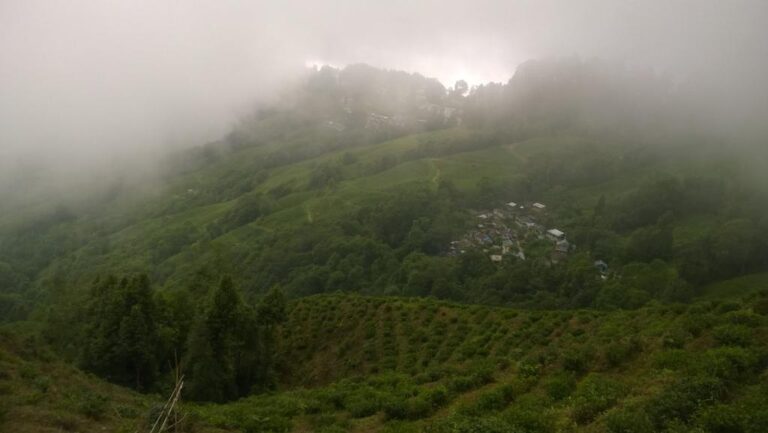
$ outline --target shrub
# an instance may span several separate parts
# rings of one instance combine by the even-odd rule
[[[656,431],[648,416],[642,410],[628,409],[610,411],[605,417],[605,425],[609,433],[653,433]]]
[[[726,313],[739,310],[742,307],[740,303],[736,301],[727,301],[720,303],[717,307],[717,311],[721,313]]]
[[[429,416],[433,411],[433,405],[426,397],[422,396],[416,396],[418,397],[413,397],[407,400],[406,407],[406,415],[407,419],[419,419]]]
[[[566,352],[563,357],[563,369],[576,373],[583,373],[588,371],[593,357],[593,352],[591,348],[586,348],[578,350],[572,348]]]
[[[38,376],[40,377],[36,377],[33,381],[34,386],[39,390],[44,393],[47,392],[52,382],[49,376]]]
[[[691,361],[692,357],[692,353],[681,349],[670,349],[672,350],[667,350],[657,353],[654,357],[654,364],[657,368],[664,369],[678,370],[687,367]]]
[[[732,324],[743,325],[750,327],[756,327],[760,325],[764,322],[763,318],[757,314],[744,310],[740,310],[738,311],[730,312],[725,315],[726,320]]]
[[[424,397],[429,401],[431,405],[435,408],[439,407],[447,403],[448,399],[448,389],[444,386],[439,386],[428,390],[424,393]]]
[[[759,358],[753,353],[745,349],[737,347],[723,347],[706,351],[702,357],[698,359],[696,363],[691,366],[691,370],[696,373],[722,379],[737,380],[743,379],[746,375],[752,372],[758,366]]]
[[[662,343],[665,348],[680,349],[689,341],[692,339],[692,335],[684,329],[680,328],[673,328],[666,333],[662,338]]]
[[[91,392],[86,391],[72,397],[75,408],[77,412],[94,419],[100,419],[106,412],[108,405],[108,400],[105,396]]]
[[[586,424],[591,422],[596,416],[615,405],[619,398],[623,396],[625,392],[623,385],[611,379],[601,375],[595,374],[590,374],[578,385],[577,389],[572,398],[572,418],[579,424]]]
[[[314,429],[321,429],[329,427],[334,426],[338,421],[335,414],[331,413],[321,413],[319,414],[315,414],[309,417],[308,418],[309,422]]]
[[[348,431],[348,429],[341,426],[335,425],[331,425],[327,426],[323,426],[316,431],[319,433],[344,433]]]
[[[467,391],[475,387],[475,383],[471,377],[467,376],[459,376],[451,379],[448,383],[448,389],[452,392],[457,392],[459,393]]]
[[[755,302],[753,309],[754,313],[765,316],[768,316],[768,298],[764,298]]]
[[[475,406],[479,411],[483,412],[487,411],[500,410],[507,406],[515,397],[515,389],[513,384],[504,384],[497,388],[480,395]]]
[[[526,378],[534,378],[539,376],[541,368],[541,366],[539,363],[529,360],[525,360],[518,363],[518,373],[521,377]]]
[[[566,372],[562,372],[548,379],[545,384],[547,395],[555,401],[560,401],[571,395],[576,386],[576,381],[573,374]]]
[[[380,397],[374,393],[369,392],[350,394],[344,402],[344,406],[350,413],[353,418],[360,418],[372,415],[380,409],[381,405]]]
[[[719,344],[729,346],[742,346],[742,347],[750,345],[752,338],[752,329],[744,325],[730,324],[726,324],[714,328],[712,332],[715,339],[717,340]]]
[[[547,405],[543,401],[530,397],[521,397],[516,403],[503,412],[503,419],[510,425],[505,432],[545,433],[556,431],[554,423],[556,418],[543,409]]]
[[[428,425],[423,429],[423,433],[508,433],[512,431],[507,423],[495,417],[482,417],[482,418],[462,416],[454,416],[450,418],[438,420]]]
[[[407,405],[405,399],[393,396],[392,396],[385,401],[383,409],[385,414],[388,419],[395,419],[402,420],[407,418],[408,410]]]
[[[639,341],[635,338],[629,338],[631,339],[622,340],[614,342],[608,345],[605,350],[605,354],[606,360],[611,367],[616,367],[638,355],[642,349]]]
[[[422,431],[418,426],[413,423],[404,422],[400,421],[389,421],[383,428],[380,432],[383,433],[419,433]],[[347,429],[343,431],[348,431]]]
[[[290,419],[276,415],[267,416],[251,415],[244,420],[241,424],[242,431],[245,433],[286,433],[290,431],[292,427],[292,423]]]
[[[435,382],[439,380],[445,376],[445,371],[441,369],[437,368],[429,368],[418,374],[414,377],[414,381],[418,384],[422,384]]]
[[[695,423],[705,431],[718,433],[743,432],[749,415],[743,412],[741,408],[731,405],[724,405],[720,404],[705,408],[697,414]]]
[[[646,404],[646,411],[651,421],[657,429],[661,429],[671,422],[676,421],[688,422],[695,412],[700,408],[714,403],[722,399],[725,395],[726,390],[724,385],[720,380],[710,377],[687,377],[679,380],[665,389]]]
[[[684,329],[693,336],[697,337],[705,330],[709,328],[713,325],[717,318],[716,316],[710,313],[700,313],[690,312],[681,319],[681,324]]]

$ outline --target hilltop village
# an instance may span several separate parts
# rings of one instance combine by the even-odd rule
[[[575,249],[575,245],[568,241],[565,233],[557,228],[546,228],[545,224],[547,208],[545,204],[537,202],[521,204],[510,202],[503,207],[490,210],[473,211],[476,220],[475,227],[459,239],[451,242],[447,254],[451,256],[456,256],[464,253],[469,250],[481,250],[488,255],[490,260],[497,263],[501,262],[507,257],[514,257],[521,260],[526,260],[527,251],[534,249],[540,251],[544,249],[552,262],[558,262],[566,258],[569,253]]]

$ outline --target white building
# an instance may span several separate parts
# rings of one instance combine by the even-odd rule
[[[536,209],[540,210],[544,210],[546,207],[547,206],[543,204],[538,202],[534,202],[532,206]]]
[[[565,233],[555,228],[549,230],[548,229],[546,233],[548,237],[554,241],[558,241],[566,239],[565,238]]]

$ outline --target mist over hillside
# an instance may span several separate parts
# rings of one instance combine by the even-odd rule
[[[127,4],[82,1],[75,5],[53,5],[42,1],[4,2],[0,11],[0,70],[0,156],[2,189],[8,189],[9,177],[29,179],[18,167],[37,167],[56,178],[45,186],[93,172],[100,178],[110,171],[134,172],[122,166],[127,160],[147,165],[173,148],[195,146],[218,139],[256,104],[271,100],[302,73],[306,64],[350,65],[358,62],[437,77],[446,88],[463,78],[472,86],[493,82],[506,82],[521,64],[531,59],[573,57],[602,59],[646,75],[661,74],[675,87],[687,88],[695,106],[715,114],[708,124],[764,128],[766,88],[761,82],[767,71],[764,25],[768,10],[760,0],[740,0],[730,3],[693,1],[622,3],[600,0],[569,4],[552,0],[503,2],[484,0],[470,8],[454,0],[437,6],[430,2],[376,4],[352,2],[321,2],[310,8],[296,0],[279,4],[234,1],[222,6],[199,2],[182,6],[163,2],[134,2]]]
[[[51,2],[0,1],[0,431],[331,433],[763,433],[768,425],[768,111],[768,7],[761,1],[495,1],[327,1]]]

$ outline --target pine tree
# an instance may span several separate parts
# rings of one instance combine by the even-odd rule
[[[190,378],[189,396],[194,399],[220,402],[229,400],[274,387],[274,360],[277,327],[286,319],[285,298],[280,290],[272,290],[255,309],[244,302],[230,277],[225,277],[214,292],[205,311],[196,323],[189,339],[185,366]]]
[[[188,345],[187,356],[188,389],[187,395],[190,399],[204,401],[214,401],[221,402],[227,399],[222,384],[232,380],[218,362],[214,356],[206,326],[204,321],[200,321],[192,328]]]
[[[156,371],[156,354],[157,346],[154,333],[152,319],[140,305],[133,305],[130,312],[121,322],[118,336],[119,340],[115,349],[123,367],[121,374],[123,381],[127,383],[130,377],[135,378],[134,387],[139,390],[144,390],[153,381]]]
[[[85,331],[81,363],[83,367],[111,381],[143,390],[151,386],[157,372],[157,356],[159,349],[159,340],[154,316],[156,310],[149,281],[145,274],[129,278],[122,278],[119,282],[112,276],[95,281],[86,310],[88,323]]]
[[[191,377],[191,397],[201,400],[225,401],[239,397],[239,387],[237,381],[237,359],[239,351],[244,347],[239,331],[242,327],[244,310],[243,302],[230,277],[224,277],[215,292],[201,322],[196,327],[190,339],[188,361]]]
[[[112,336],[117,334],[120,325],[114,319],[116,315],[115,306],[119,303],[117,297],[118,280],[113,276],[109,276],[103,279],[98,279],[94,282],[86,308],[85,316],[87,321],[84,333],[80,363],[86,369],[96,374],[109,379],[109,369],[112,352]]]
[[[277,329],[286,319],[286,299],[281,289],[275,287],[262,299],[257,308],[258,336],[255,370],[256,374],[253,381],[253,386],[258,390],[262,390],[274,388],[276,380],[275,365],[275,355],[277,347]]]

